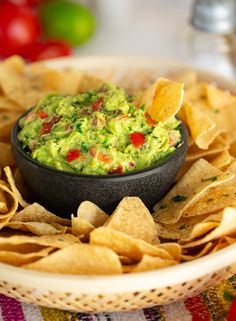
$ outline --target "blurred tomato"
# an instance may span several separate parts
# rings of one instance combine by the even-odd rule
[[[0,2],[5,2],[12,3],[18,6],[23,6],[31,8],[33,8],[38,6],[42,0],[0,0]]]
[[[47,41],[40,41],[30,44],[26,47],[24,53],[22,53],[22,55],[26,60],[31,61],[35,61],[53,58],[57,57],[66,56],[70,55],[72,53],[71,49],[68,44],[64,43],[66,42],[60,41],[49,40]]]
[[[20,54],[24,48],[24,46],[29,44],[36,40],[40,34],[40,27],[39,22],[36,16],[28,9],[24,7],[18,6],[14,4],[6,2],[0,2],[0,56],[8,56],[14,54]]]

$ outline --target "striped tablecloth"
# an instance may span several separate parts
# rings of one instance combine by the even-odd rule
[[[0,321],[225,321],[236,321],[236,275],[228,280],[216,286],[209,289],[200,295],[181,301],[172,304],[150,308],[133,312],[91,314],[75,313],[40,307],[20,302],[0,294]],[[231,309],[233,305],[235,309]]]

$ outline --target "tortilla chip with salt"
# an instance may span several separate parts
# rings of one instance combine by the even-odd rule
[[[172,79],[178,82],[183,83],[184,83],[184,88],[187,89],[191,88],[197,83],[197,79],[198,77],[197,72],[193,70],[188,69],[183,71],[179,73],[173,73],[169,75],[171,79]]]
[[[212,231],[201,238],[198,237],[198,235],[193,233],[189,238],[190,239],[184,239],[180,241],[182,248],[188,248],[195,247],[220,238],[224,236],[231,236],[236,235],[236,209],[231,207],[229,207],[224,209],[221,213],[209,216],[205,221],[205,222],[200,223],[203,224],[209,222],[217,217],[218,221],[218,225]],[[195,225],[195,230],[199,229],[199,226]],[[198,240],[194,240],[197,236]]]
[[[170,252],[166,249],[162,248],[161,244],[157,245],[153,245],[144,241],[140,239],[136,239],[124,233],[112,229],[107,227],[101,227],[92,231],[90,235],[90,243],[103,246],[110,248],[118,254],[124,256],[137,260],[139,260],[142,258],[143,254],[147,254],[151,256],[160,257],[167,259],[174,259]]]
[[[79,206],[77,212],[77,217],[84,219],[89,222],[89,223],[95,227],[98,227],[104,224],[108,220],[109,216],[108,214],[107,214],[95,204],[89,201],[83,201]]]
[[[84,219],[80,217],[74,217],[72,214],[71,218],[72,230],[72,234],[79,237],[81,236],[84,241],[87,241],[89,238],[90,233],[95,229],[95,227],[85,219]]]
[[[218,169],[210,164],[210,163],[203,159],[200,159],[194,163],[189,170],[178,182],[166,195],[163,199],[156,204],[154,208],[155,212],[154,217],[155,221],[160,223],[173,224],[177,222],[186,212],[190,206],[196,202],[209,188],[223,183],[229,181],[233,179],[235,175],[230,172],[223,172]]]
[[[105,224],[105,226],[124,233],[130,236],[147,242],[153,244],[159,243],[159,240],[157,236],[157,232],[156,228],[155,223],[152,216],[140,198],[136,197],[124,197],[118,205],[113,213],[110,217]]]
[[[224,106],[228,105],[232,103],[236,103],[236,97],[227,91],[220,89],[210,84],[207,84],[206,89],[207,100],[208,100],[210,107],[216,110],[220,109]]]
[[[92,90],[96,90],[102,87],[102,86],[106,81],[103,79],[97,76],[92,74],[86,73],[85,75],[84,73],[80,80],[78,88],[78,92],[84,92]]]
[[[228,150],[224,150],[211,160],[210,163],[214,166],[220,169],[224,169],[225,167],[231,163],[231,156]]]
[[[189,253],[183,254],[181,256],[182,261],[190,261],[201,257],[212,252],[213,252],[214,248],[214,243],[212,242],[208,242],[210,243],[206,243],[203,248],[200,248],[197,252],[195,248],[194,255],[193,253]]]
[[[171,117],[176,115],[180,109],[182,104],[184,92],[183,88],[184,86],[183,84],[163,78],[159,78],[153,85],[144,92],[140,100],[140,106],[144,104],[146,110],[152,118],[157,121],[166,121]]]
[[[70,220],[59,217],[49,211],[39,204],[37,203],[33,203],[14,215],[11,219],[11,222],[39,222],[51,224],[54,223],[59,224],[63,226],[70,226],[71,224]]]
[[[4,111],[0,113],[0,141],[5,142],[9,142],[10,140],[10,138],[11,130],[16,121],[21,114],[20,112]]]
[[[118,255],[110,249],[104,247],[88,244],[76,244],[57,251],[52,254],[33,263],[22,266],[28,269],[34,269],[39,271],[43,271],[55,273],[66,274],[91,275],[99,275],[120,274],[122,271],[121,263],[120,263]]]

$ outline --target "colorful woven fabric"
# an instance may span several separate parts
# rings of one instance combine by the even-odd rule
[[[228,280],[216,286],[209,289],[200,295],[181,301],[172,304],[145,309],[135,312],[109,313],[93,314],[75,313],[40,307],[20,302],[2,295],[0,295],[0,321],[236,321],[236,297],[236,275]]]

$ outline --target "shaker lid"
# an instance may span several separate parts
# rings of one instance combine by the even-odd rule
[[[195,0],[193,7],[191,19],[191,24],[197,29],[208,32],[220,34],[229,33],[233,32],[236,26],[236,2],[233,0]]]

